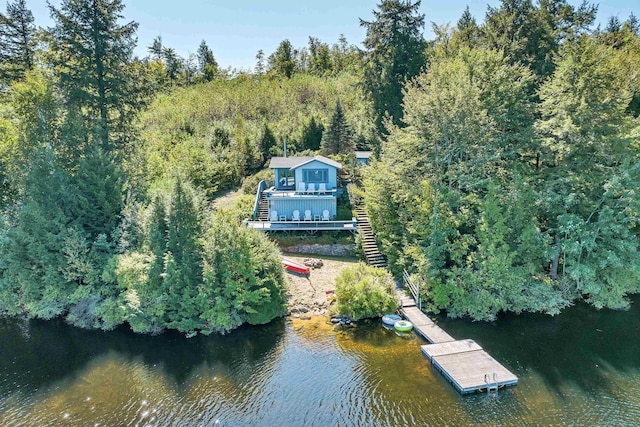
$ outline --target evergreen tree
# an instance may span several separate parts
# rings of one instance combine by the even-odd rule
[[[382,0],[374,14],[374,19],[371,23],[360,19],[360,25],[366,28],[366,37],[363,43],[366,49],[365,56],[364,85],[365,91],[371,96],[376,116],[376,124],[379,130],[383,130],[383,119],[386,114],[390,115],[394,124],[400,124],[403,116],[402,103],[403,99],[402,90],[403,85],[421,71],[425,64],[424,50],[426,46],[422,34],[424,23],[424,15],[418,13],[421,1],[414,2],[403,0]]]
[[[339,37],[338,42],[332,45],[330,53],[333,73],[335,75],[342,72],[348,71],[360,75],[362,66],[360,50],[356,47],[349,44],[345,36],[342,33]]]
[[[54,53],[54,64],[60,79],[60,83],[67,96],[67,104],[80,108],[87,120],[87,136],[93,131],[96,116],[100,119],[102,128],[101,137],[104,141],[111,141],[111,131],[116,130],[122,134],[126,131],[129,94],[129,78],[127,66],[130,62],[135,44],[135,33],[138,23],[132,22],[121,25],[123,5],[121,0],[63,0],[59,9],[50,4],[49,6],[55,25],[50,31],[52,36],[52,49]],[[122,140],[121,136],[115,140]]]
[[[556,51],[557,47],[552,28],[542,18],[530,0],[502,0],[499,8],[489,7],[485,24],[482,30],[488,47],[499,50],[503,49],[513,63],[522,63],[531,68],[539,77],[547,77],[553,70],[552,53]]]
[[[200,245],[198,241],[201,231],[200,215],[193,190],[189,188],[183,183],[182,178],[178,177],[172,191],[171,203],[168,217],[167,250],[165,257],[165,276],[163,286],[167,301],[167,326],[183,332],[191,332],[201,328],[201,322],[198,318],[199,314],[198,302],[199,292],[198,287],[202,281],[202,257]]]
[[[199,72],[203,77],[204,81],[210,81],[214,79],[219,73],[218,64],[214,57],[212,52],[203,39],[199,47],[197,53],[199,68],[198,67]]]
[[[167,232],[168,232],[166,207],[163,198],[157,194],[151,206],[152,211],[150,221],[148,233],[148,246],[152,256],[151,265],[149,271],[149,287],[158,292],[162,289],[162,274],[164,270],[164,259],[167,248]]]
[[[321,76],[332,72],[332,64],[329,47],[328,45],[313,37],[309,37],[309,72]]]
[[[73,179],[78,195],[77,204],[76,219],[90,241],[94,240],[100,235],[110,237],[118,224],[124,201],[124,178],[111,152],[103,149],[95,140],[86,150]]]
[[[56,163],[51,150],[39,150],[34,156],[24,185],[25,197],[14,228],[8,233],[9,241],[2,255],[4,286],[9,286],[0,292],[6,300],[0,302],[0,311],[16,314],[24,313],[31,317],[49,319],[61,315],[68,307],[70,295],[75,291],[77,284],[68,280],[64,273],[67,268],[67,258],[61,249],[65,247],[65,242],[74,226],[73,214],[75,202],[75,192],[69,182],[69,176]],[[11,305],[5,305],[7,300]]]
[[[465,46],[470,47],[474,47],[477,45],[480,34],[480,30],[473,16],[470,12],[468,5],[456,25],[457,30],[455,37]]]
[[[584,2],[576,9],[564,0],[541,0],[537,8],[530,0],[502,0],[498,8],[489,7],[484,25],[482,27],[482,37],[486,46],[493,49],[503,50],[513,64],[518,63],[526,65],[538,76],[540,81],[552,74],[554,67],[554,58],[564,41],[575,41],[594,21],[597,7]]]
[[[315,151],[320,149],[324,131],[324,127],[320,121],[316,121],[316,119],[312,116],[304,125],[302,131],[301,143],[304,150],[310,150]]]
[[[296,68],[295,53],[292,45],[289,40],[284,39],[280,44],[277,49],[269,58],[270,69],[277,75],[289,78],[294,74]]]
[[[353,134],[344,114],[340,101],[337,99],[335,109],[330,120],[330,123],[326,130],[323,134],[321,143],[322,151],[325,155],[346,154],[352,153],[355,149]]]
[[[256,55],[256,62],[255,73],[259,76],[263,75],[265,72],[265,58],[264,53],[262,49],[260,49]]]
[[[147,50],[151,56],[152,59],[157,60],[161,59],[163,55],[163,50],[164,48],[162,42],[162,38],[161,36],[157,36],[157,37],[153,39],[152,44],[148,46]]]
[[[184,70],[184,64],[182,60],[175,50],[176,49],[164,47],[162,51],[162,58],[164,61],[168,78],[172,84],[177,82],[179,76]]]
[[[33,69],[36,44],[34,19],[31,11],[27,9],[25,0],[16,0],[7,4],[7,8],[6,15],[0,14],[0,73],[2,80],[6,83],[23,78],[25,72]]]
[[[262,164],[263,166],[272,155],[272,151],[273,147],[276,147],[276,140],[271,130],[267,124],[265,124],[262,136],[260,142],[260,150],[262,157]]]

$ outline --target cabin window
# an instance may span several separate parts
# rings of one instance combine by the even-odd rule
[[[294,182],[294,176],[293,171],[286,169],[277,169],[276,172],[277,181],[276,182],[276,188],[283,188],[292,187]]]
[[[328,169],[305,169],[303,172],[304,182],[309,183],[324,183],[328,182]]]

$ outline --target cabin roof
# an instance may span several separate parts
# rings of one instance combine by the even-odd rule
[[[318,155],[313,157],[309,156],[276,157],[272,157],[270,161],[269,168],[272,169],[295,169],[301,166],[313,161],[317,161],[321,162],[338,169],[342,169],[342,165],[339,163],[323,156]]]
[[[355,151],[356,159],[368,159],[372,156],[373,152],[371,151]]]

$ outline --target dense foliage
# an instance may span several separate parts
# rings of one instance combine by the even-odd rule
[[[378,159],[364,173],[364,196],[371,221],[396,276],[406,269],[423,288],[425,307],[475,319],[492,319],[503,310],[556,312],[579,298],[599,307],[625,308],[628,294],[640,291],[640,84],[640,26],[633,14],[626,22],[612,17],[604,29],[592,29],[598,8],[585,2],[576,8],[564,0],[502,0],[479,24],[467,9],[454,28],[433,24],[435,39],[427,42],[422,35],[425,20],[419,1],[381,0],[370,21],[360,21],[367,31],[362,51],[341,38],[332,45],[310,36],[307,47],[294,47],[287,39],[270,55],[257,51],[255,73],[221,67],[205,40],[185,59],[156,37],[145,58],[133,58],[137,23],[126,21],[123,0],[64,0],[51,8],[53,28],[37,28],[25,0],[13,0],[0,17],[0,289],[0,313],[47,319],[61,316],[77,326],[108,329],[126,323],[135,331],[153,333],[169,328],[189,334],[229,331],[243,323],[264,323],[284,312],[283,276],[277,248],[264,237],[238,226],[252,206],[252,196],[244,195],[230,212],[219,208],[214,197],[244,181],[244,192],[252,195],[259,180],[271,176],[262,170],[270,156],[295,153],[336,155],[349,168],[353,149],[373,149]],[[359,267],[341,277],[343,311],[358,319],[392,309],[384,273]]]
[[[228,81],[218,80],[207,84],[182,88],[161,96],[140,116],[141,142],[131,166],[131,176],[136,176],[140,185],[147,185],[178,170],[185,174],[191,182],[211,195],[218,190],[239,184],[241,179],[257,171],[274,155],[283,155],[285,139],[288,155],[310,150],[318,150],[325,134],[339,135],[338,143],[344,145],[359,141],[364,144],[374,138],[375,129],[369,113],[368,106],[357,86],[358,80],[350,74],[322,78],[311,75],[296,74],[289,79],[266,78],[256,79],[245,76]],[[338,127],[337,131],[330,118],[340,97]],[[344,130],[347,126],[353,139],[345,140]],[[345,148],[337,147],[329,152],[343,152]]]
[[[583,24],[593,19],[590,8],[583,6],[578,12],[559,0],[568,21],[548,27],[540,21],[550,6],[547,1],[538,9],[529,3],[503,0],[501,8],[490,10],[485,24],[471,32],[474,21],[467,15],[463,35],[456,30],[443,34],[441,42],[434,45],[428,69],[405,88],[404,127],[390,127],[380,161],[369,170],[365,181],[367,206],[374,226],[378,231],[395,273],[407,268],[423,286],[426,301],[433,310],[443,309],[453,316],[469,316],[474,319],[493,319],[500,311],[544,311],[552,314],[579,297],[598,307],[620,308],[628,306],[626,295],[640,291],[639,222],[640,154],[638,140],[640,125],[635,108],[640,40],[637,25],[630,22],[618,28],[624,42],[613,46],[610,32],[583,33]],[[499,25],[514,24],[507,18],[517,13],[522,19],[514,21],[523,27],[507,40],[497,37]],[[537,46],[550,37],[546,58],[526,45],[539,30],[548,33],[535,36]]]
[[[6,92],[0,111],[0,313],[45,319],[60,317],[78,327],[110,329],[126,323],[136,332],[155,333],[172,328],[190,336],[197,333],[225,333],[245,323],[261,324],[285,313],[283,270],[277,248],[263,235],[241,227],[238,212],[246,211],[244,199],[236,210],[213,210],[202,195],[239,180],[249,170],[247,165],[231,181],[218,178],[198,181],[196,161],[182,162],[199,154],[187,149],[182,158],[166,159],[163,165],[154,165],[151,148],[140,142],[153,131],[147,121],[135,127],[133,121],[162,88],[173,83],[166,65],[151,58],[140,60],[132,58],[137,23],[120,24],[124,7],[120,0],[102,1],[64,0],[59,8],[50,6],[55,26],[43,32],[44,50],[37,53],[42,62],[37,68],[33,63],[32,18],[23,0],[8,5],[8,15],[0,17],[0,56]],[[208,155],[220,157],[228,170],[230,163],[249,165],[254,156],[236,148],[224,125],[211,129],[215,142],[208,145]],[[204,42],[199,50],[201,80],[212,80],[218,65]],[[276,144],[263,118],[264,136],[249,143]],[[160,175],[149,174],[148,164],[165,170]],[[234,152],[225,161],[223,151]]]
[[[348,316],[354,320],[381,317],[385,314],[395,311],[398,304],[395,294],[395,286],[393,278],[390,273],[383,269],[369,266],[359,262],[356,266],[343,269],[336,279],[336,286],[335,291],[338,296],[336,309],[338,314]]]

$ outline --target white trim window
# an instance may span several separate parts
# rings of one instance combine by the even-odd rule
[[[303,171],[304,183],[328,183],[328,169],[304,169]]]

